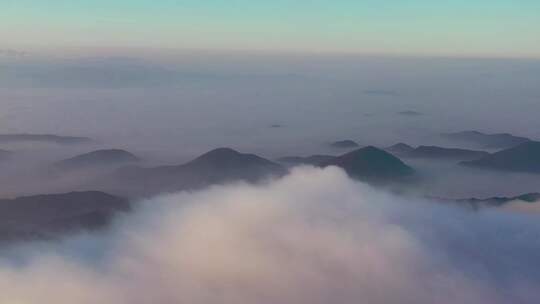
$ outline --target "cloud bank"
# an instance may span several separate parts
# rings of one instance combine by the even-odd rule
[[[538,303],[540,299],[540,269],[535,267],[540,256],[540,224],[536,216],[493,210],[475,213],[450,206],[395,197],[351,180],[339,169],[299,168],[285,178],[257,186],[242,184],[215,187],[199,192],[170,194],[147,200],[133,213],[119,220],[107,235],[80,235],[56,244],[31,244],[2,251],[0,263],[0,302],[24,304],[45,303],[67,304],[106,303],[210,303],[269,303],[382,303]]]

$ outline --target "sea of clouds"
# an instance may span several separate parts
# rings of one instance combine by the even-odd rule
[[[356,303],[438,303],[540,303],[540,223],[537,213],[513,212],[503,209],[488,209],[478,212],[446,204],[401,197],[382,192],[348,178],[344,172],[336,168],[319,169],[306,167],[297,169],[284,178],[257,185],[239,184],[212,187],[202,191],[167,194],[141,202],[132,213],[122,216],[107,233],[77,235],[56,243],[31,243],[3,249],[0,253],[0,303],[32,304],[39,303],[71,304],[124,303],[258,304],[291,303],[299,304]]]

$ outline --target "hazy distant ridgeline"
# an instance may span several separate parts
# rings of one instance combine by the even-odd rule
[[[511,134],[506,133],[494,134],[486,134],[481,132],[475,131],[462,131],[464,132],[450,133],[443,133],[442,136],[453,141],[470,143],[478,145],[485,148],[490,148],[503,149],[510,148],[531,140],[531,139],[525,137],[515,136]]]
[[[389,147],[384,150],[404,158],[411,158],[426,159],[463,161],[479,159],[490,154],[485,151],[473,150],[457,148],[451,148],[435,146],[419,146],[415,148],[405,144],[401,143]]]
[[[118,149],[103,149],[82,154],[66,159],[57,162],[52,165],[59,169],[68,169],[97,168],[109,166],[112,167],[136,163],[141,161],[141,159],[133,154],[124,150]]]
[[[1,128],[25,133],[82,134],[111,143],[119,142],[129,151],[139,151],[148,147],[171,160],[187,159],[218,146],[231,146],[273,158],[285,155],[332,154],[331,148],[316,150],[319,145],[341,138],[352,139],[361,146],[372,145],[385,147],[397,142],[405,142],[414,145],[432,145],[474,149],[475,143],[454,141],[438,136],[451,130],[481,130],[488,134],[507,132],[535,140],[540,124],[534,114],[540,110],[537,100],[539,75],[536,71],[539,64],[534,61],[451,59],[378,58],[347,56],[284,56],[237,54],[210,54],[204,55],[182,54],[176,57],[150,57],[140,58],[123,56],[95,58],[45,59],[34,59],[30,56],[5,64],[10,66],[1,76],[0,84],[10,84],[0,90]],[[395,115],[407,111],[424,113],[416,116]],[[174,78],[175,74],[194,75]],[[279,124],[282,128],[268,128]]]
[[[45,142],[59,144],[72,144],[89,143],[93,141],[91,138],[83,137],[66,136],[47,134],[0,134],[0,144],[5,143],[30,142]]]
[[[137,58],[124,56],[115,57],[38,59],[27,56],[15,60],[3,59],[3,64],[10,67],[1,76],[0,101],[2,134],[41,136],[21,139],[32,141],[8,142],[0,148],[15,152],[7,161],[3,161],[0,173],[4,193],[14,194],[58,192],[73,190],[94,190],[87,177],[84,170],[41,180],[32,172],[32,167],[48,166],[54,162],[112,145],[140,155],[150,167],[166,164],[184,164],[195,157],[218,146],[229,146],[271,159],[287,155],[321,155],[329,162],[330,156],[347,152],[328,146],[337,139],[349,139],[361,146],[387,147],[397,142],[407,142],[411,147],[428,146],[475,151],[437,150],[414,157],[396,154],[429,184],[416,186],[413,191],[454,197],[512,195],[535,191],[536,178],[525,174],[511,173],[516,182],[509,183],[499,173],[460,166],[439,164],[439,160],[461,161],[481,155],[485,138],[509,131],[511,139],[536,138],[535,130],[540,129],[540,123],[534,113],[540,112],[537,100],[540,74],[536,73],[537,61],[399,58],[378,58],[351,56],[284,56],[215,53],[216,54]],[[65,145],[45,149],[31,145],[19,147],[14,144],[46,141],[55,144],[73,141],[69,135],[67,140],[40,134],[82,134],[100,140],[89,148],[84,145]],[[439,136],[449,130],[482,130],[481,138],[463,142]],[[315,157],[295,161],[318,164],[322,159]],[[401,112],[424,115],[397,115]],[[72,189],[76,181],[79,188]]]
[[[145,196],[182,190],[190,190],[203,188],[210,185],[228,183],[237,181],[254,182],[260,181],[266,178],[277,177],[286,174],[287,170],[278,164],[253,154],[242,153],[228,148],[219,148],[208,152],[185,164],[145,168],[134,166],[126,167],[115,171],[109,176],[105,176],[96,181],[97,188],[132,196]]]
[[[463,162],[460,164],[472,167],[512,172],[523,172],[540,174],[540,142],[532,141],[527,141],[511,148],[496,152],[475,160]]]

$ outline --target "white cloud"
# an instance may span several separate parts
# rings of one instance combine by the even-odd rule
[[[0,303],[32,304],[37,303],[113,303],[117,304],[160,303],[258,303],[376,303],[538,303],[540,299],[540,270],[534,267],[540,255],[540,225],[528,218],[522,219],[518,214],[493,211],[474,213],[449,206],[408,200],[383,193],[351,180],[339,169],[300,168],[285,178],[257,186],[242,184],[215,187],[199,192],[167,195],[148,200],[134,213],[119,221],[107,236],[80,236],[56,245],[36,244],[17,248],[5,253],[0,266]]]

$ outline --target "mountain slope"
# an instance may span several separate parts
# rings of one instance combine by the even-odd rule
[[[58,194],[39,195],[0,200],[0,241],[7,241],[58,236],[63,234],[86,229],[96,229],[104,227],[115,213],[129,210],[130,206],[128,201],[119,197],[96,191],[88,191],[84,192],[74,192]]]
[[[489,153],[484,151],[471,150],[465,149],[453,148],[449,148],[434,146],[420,146],[410,151],[401,154],[402,157],[415,158],[438,159],[456,160],[460,160],[465,161],[478,159],[489,155]]]
[[[185,164],[170,166],[164,166],[151,168],[131,167],[120,169],[113,174],[112,178],[117,185],[121,187],[121,191],[136,196],[154,194],[166,191],[174,191],[199,188],[215,184],[220,184],[235,181],[255,182],[268,177],[284,175],[287,171],[284,167],[253,154],[241,153],[229,148],[219,148],[204,154]]]
[[[515,147],[494,153],[477,160],[462,162],[460,164],[473,167],[506,171],[536,173],[540,174],[540,142],[531,141],[525,142]]]
[[[321,166],[337,166],[342,168],[352,177],[363,180],[380,181],[385,181],[394,180],[409,176],[413,174],[414,170],[401,161],[400,159],[385,151],[372,146],[368,146],[348,153],[321,164]]]
[[[0,143],[30,142],[46,142],[58,144],[75,144],[92,142],[92,139],[85,137],[63,136],[59,135],[47,134],[28,134],[23,133],[19,134],[0,134]]]
[[[450,133],[446,133],[440,134],[444,137],[451,140],[466,143],[470,143],[475,144],[481,146],[485,148],[492,148],[505,149],[516,146],[520,144],[531,140],[529,138],[516,136],[507,133],[491,134],[486,134],[481,132],[475,131],[462,131],[464,132]]]
[[[404,143],[398,143],[383,149],[388,152],[396,155],[400,155],[406,153],[408,153],[414,150],[414,147]]]
[[[98,150],[83,154],[55,163],[55,166],[60,168],[69,169],[80,168],[85,167],[117,165],[124,165],[130,163],[138,162],[140,159],[136,156],[126,151],[118,149],[108,149],[106,150]]]

